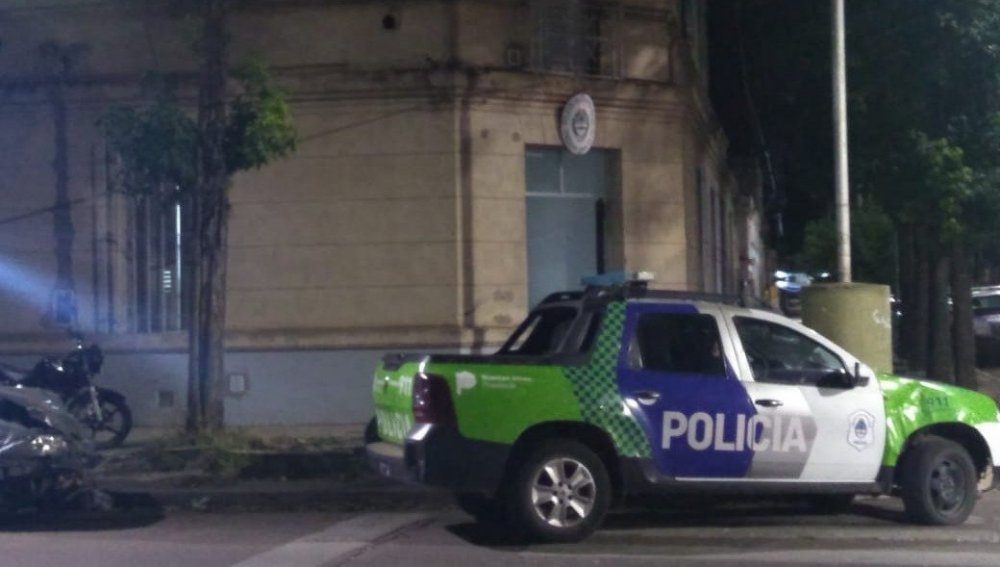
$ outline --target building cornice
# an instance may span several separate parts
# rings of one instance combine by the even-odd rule
[[[684,92],[669,82],[633,79],[613,79],[513,71],[508,69],[483,67],[443,68],[436,67],[361,69],[340,64],[275,67],[272,71],[279,85],[286,91],[290,102],[382,101],[425,101],[431,104],[445,104],[471,97],[474,102],[507,101],[560,104],[575,93],[588,92],[605,109],[678,111],[691,102],[684,99]],[[5,104],[37,104],[46,102],[46,88],[58,83],[64,88],[67,102],[78,105],[104,105],[114,102],[139,102],[144,99],[141,93],[142,74],[94,74],[72,76],[62,79],[37,75],[0,79],[0,96]],[[196,77],[193,73],[172,73],[166,75],[167,80],[179,86],[178,97],[194,105]]]
[[[505,327],[487,328],[431,327],[340,328],[320,329],[284,329],[251,331],[233,330],[225,332],[226,351],[357,350],[477,349],[484,346],[488,348],[499,346],[507,337],[512,329]],[[154,334],[139,334],[87,335],[86,342],[99,344],[106,353],[115,354],[186,353],[188,336],[186,331]],[[44,355],[59,356],[73,348],[74,342],[63,333],[51,333],[0,335],[0,355]]]

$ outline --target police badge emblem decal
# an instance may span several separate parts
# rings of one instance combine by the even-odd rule
[[[851,414],[848,419],[848,426],[847,439],[849,444],[859,451],[862,451],[872,444],[874,440],[875,425],[874,418],[869,412],[862,410],[858,410]]]

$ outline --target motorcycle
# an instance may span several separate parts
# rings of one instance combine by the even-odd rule
[[[90,478],[90,471],[99,461],[89,436],[82,424],[58,403],[39,390],[0,385],[0,509],[5,513],[16,511],[27,506],[43,508],[81,507],[85,509],[107,509],[110,504],[109,495],[95,489]]]
[[[20,388],[36,388],[54,393],[70,413],[89,429],[91,437],[98,449],[113,448],[122,444],[132,428],[132,415],[123,395],[111,389],[96,387],[92,378],[100,372],[104,358],[103,353],[98,345],[83,346],[82,337],[74,335],[76,347],[62,359],[43,358],[30,370],[23,370],[0,363],[0,384]]]

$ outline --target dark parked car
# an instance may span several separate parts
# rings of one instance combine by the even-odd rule
[[[981,362],[988,363],[996,363],[1000,358],[1000,286],[974,287],[972,291],[973,299],[974,328],[976,339],[977,353]]]
[[[91,486],[89,472],[98,461],[85,427],[56,400],[48,397],[37,389],[0,386],[0,512],[11,512],[26,506],[37,507],[92,506],[100,496]]]

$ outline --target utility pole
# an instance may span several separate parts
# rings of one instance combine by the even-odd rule
[[[847,74],[846,53],[844,34],[844,0],[833,0],[833,114],[835,169],[834,177],[837,193],[837,271],[840,275],[840,283],[851,283],[851,202],[848,181],[847,154]]]
[[[852,283],[850,241],[849,176],[848,177],[845,24],[844,0],[832,0],[832,69],[836,204],[837,246],[839,283],[811,285],[804,290],[802,307],[803,323],[819,332],[853,353],[866,365],[877,370],[892,371],[892,361],[891,320],[889,304],[889,287],[884,285]]]
[[[839,281],[844,284],[852,282],[851,263],[850,215],[848,155],[846,81],[845,15],[844,0],[832,0],[833,22],[833,98],[835,141],[834,147],[835,157],[836,219],[838,244],[837,249]]]

